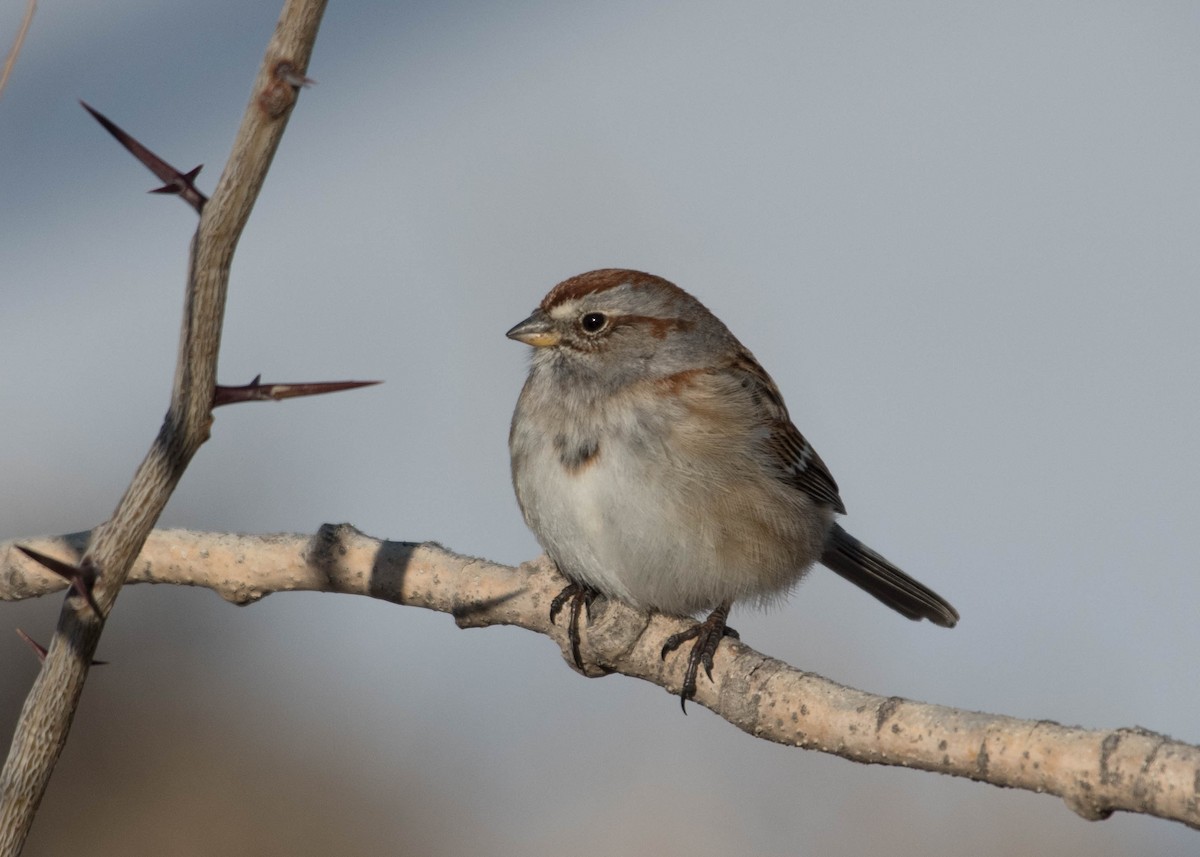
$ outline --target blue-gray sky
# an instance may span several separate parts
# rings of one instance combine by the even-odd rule
[[[524,3],[331,3],[302,97],[235,261],[221,365],[223,381],[384,378],[384,386],[323,399],[225,409],[164,516],[164,525],[253,532],[310,531],[324,521],[349,521],[376,537],[436,541],[511,564],[537,554],[509,489],[506,432],[527,355],[502,335],[559,279],[599,266],[636,267],[665,276],[703,299],[761,359],[842,487],[848,528],[952,600],[964,618],[953,632],[907,621],[820,570],[778,609],[734,614],[746,642],[801,667],[874,692],[1094,727],[1138,725],[1197,742],[1200,587],[1200,295],[1200,37],[1193,3]],[[568,670],[548,641],[515,630],[457,631],[448,618],[339,596],[278,596],[240,611],[201,591],[138,587],[123,593],[101,651],[114,664],[95,674],[29,853],[86,841],[106,853],[377,853],[381,846],[427,854],[859,854],[872,850],[941,855],[1185,853],[1195,835],[1167,822],[1127,817],[1085,824],[1052,799],[904,771],[865,767],[756,742],[698,708],[686,720],[663,691],[622,678],[588,682]],[[270,3],[125,2],[42,6],[0,107],[0,470],[0,537],[83,530],[108,515],[155,432],[168,399],[192,213],[178,201],[144,194],[154,181],[77,106],[83,97],[180,168],[206,163],[200,186],[212,190],[279,8]],[[5,736],[33,671],[15,635],[0,639]],[[0,624],[48,636],[59,601],[0,607]],[[130,789],[129,822],[101,830],[82,821],[73,799],[100,810],[123,802]],[[22,10],[0,9],[0,42],[7,43]]]

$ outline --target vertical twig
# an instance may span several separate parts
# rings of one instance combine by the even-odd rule
[[[69,730],[104,624],[133,562],[194,453],[209,436],[220,337],[231,259],[282,135],[311,53],[326,0],[287,0],[269,45],[229,160],[213,195],[204,209],[192,244],[180,347],[169,409],[158,435],[109,521],[96,529],[83,559],[99,572],[94,593],[99,615],[80,597],[67,597],[41,671],[27,697],[0,780],[0,857],[19,855]]]
[[[28,0],[24,17],[11,47],[0,70],[0,96],[3,93],[29,30],[36,10],[36,0]]]

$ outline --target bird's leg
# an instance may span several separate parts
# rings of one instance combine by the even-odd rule
[[[549,617],[553,625],[558,614],[569,601],[571,608],[568,625],[568,636],[575,665],[582,671],[584,668],[580,648],[579,622],[580,613],[586,610],[587,620],[591,621],[591,604],[599,594],[597,590],[582,584],[571,582],[553,599],[550,606]]]
[[[725,625],[732,603],[727,601],[720,604],[703,622],[699,622],[687,630],[674,634],[666,640],[661,652],[662,659],[689,640],[695,640],[690,651],[684,681],[680,692],[681,705],[686,715],[686,701],[694,697],[696,690],[696,681],[699,665],[703,665],[710,681],[712,681],[713,658],[720,641],[726,636],[739,639],[738,633]]]

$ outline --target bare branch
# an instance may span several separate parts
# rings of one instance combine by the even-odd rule
[[[1200,748],[1136,727],[1111,730],[1093,730],[975,712],[862,692],[801,671],[728,638],[718,651],[711,683],[701,679],[695,701],[753,736],[778,743],[830,753],[858,762],[902,766],[952,775],[1001,786],[1055,794],[1084,819],[1104,819],[1115,811],[1144,813],[1200,827]],[[550,621],[550,605],[565,583],[544,558],[515,568],[455,554],[436,544],[381,541],[367,537],[348,525],[327,525],[314,535],[279,534],[260,536],[154,531],[129,575],[129,581],[206,586],[235,604],[249,604],[277,591],[315,591],[354,594],[449,613],[462,628],[512,624],[553,638],[570,666],[573,662],[567,629]],[[619,603],[596,600],[591,620],[581,628],[586,675],[599,676],[614,672],[646,680],[677,694],[686,658],[659,655],[666,638],[688,626],[683,620],[639,613]],[[24,599],[63,589],[64,581],[14,552],[12,542],[0,544],[0,599]],[[71,564],[77,559],[89,534],[21,541]]]
[[[287,0],[268,48],[231,154],[211,199],[204,206],[192,244],[183,325],[170,405],[164,423],[110,520],[93,531],[83,556],[72,565],[93,569],[98,577],[92,590],[96,611],[66,599],[40,672],[25,702],[0,779],[0,857],[13,857],[20,853],[57,760],[63,748],[106,619],[137,555],[195,452],[209,436],[222,322],[232,257],[285,128],[307,65],[325,4],[324,0]]]
[[[28,0],[25,15],[3,64],[0,68],[0,96],[3,93],[29,30],[36,10],[36,0]]]

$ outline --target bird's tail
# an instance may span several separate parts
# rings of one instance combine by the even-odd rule
[[[959,618],[958,612],[940,596],[902,571],[880,555],[852,536],[835,523],[820,562],[896,611],[913,620],[927,619],[936,624],[947,628],[955,626]]]

